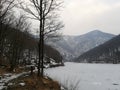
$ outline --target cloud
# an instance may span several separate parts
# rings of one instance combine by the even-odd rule
[[[96,29],[100,29],[106,31],[104,32],[108,32],[118,34],[119,32],[118,30],[120,29],[119,25],[120,21],[120,1],[118,0],[70,0],[70,1],[66,3],[66,6],[64,10],[61,15],[62,15],[62,18],[65,24],[65,28],[64,33],[67,34],[82,34],[90,31],[91,30]]]

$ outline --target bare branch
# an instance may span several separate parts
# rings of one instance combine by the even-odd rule
[[[51,0],[51,2],[48,9],[46,13],[44,13],[44,14],[46,17],[51,10],[52,4],[53,4],[53,0]],[[44,10],[44,12],[45,12],[45,11]]]
[[[11,7],[11,5],[14,3],[15,0],[9,1],[9,3],[8,5],[4,11],[2,15],[0,15],[0,18],[4,17],[8,11],[8,10],[12,9],[14,7],[14,5]],[[7,2],[6,0],[3,2],[3,4]],[[11,7],[11,8],[10,7]]]
[[[38,20],[40,20],[40,17],[34,13],[31,9],[26,6],[26,7],[21,4],[20,5],[19,9],[20,8],[24,10],[24,11],[30,14]]]

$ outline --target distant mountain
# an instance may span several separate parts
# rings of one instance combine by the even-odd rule
[[[78,57],[76,60],[78,62],[99,62],[114,63],[120,63],[120,35],[119,35],[115,37],[101,45],[98,46],[92,49],[87,52],[86,52]]]
[[[74,58],[79,56],[85,52],[101,44],[102,44],[107,41],[114,37],[115,35],[107,33],[102,32],[98,30],[94,30],[94,31],[89,32],[83,35],[75,36],[63,36],[63,38],[56,42],[53,42],[51,41],[47,43],[51,45],[54,47],[61,53],[65,60],[69,60],[69,61],[71,60],[72,62],[73,58]]]

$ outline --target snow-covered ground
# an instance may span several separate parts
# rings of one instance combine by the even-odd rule
[[[50,68],[45,71],[48,76],[49,76],[60,83],[62,85],[63,85],[69,89],[67,90],[120,90],[120,64],[93,64],[77,63],[73,63],[67,62],[64,67],[62,67]]]
[[[5,84],[12,80],[21,76],[24,75],[28,74],[30,72],[24,72],[19,74],[15,74],[9,73],[4,75],[4,77],[0,79],[0,90],[3,90],[4,88],[8,88],[7,87]]]

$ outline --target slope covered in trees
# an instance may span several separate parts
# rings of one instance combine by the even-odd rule
[[[20,13],[16,12],[18,6],[21,5],[21,2],[18,2],[17,4],[16,0],[1,0],[0,3],[0,57],[1,65],[9,65],[11,70],[13,70],[16,66],[21,65],[32,64],[33,61],[37,63],[36,64],[39,68],[43,68],[41,67],[43,66],[39,67],[38,60],[39,58],[39,64],[40,62],[41,64],[40,59],[41,60],[43,64],[43,60],[41,59],[40,58],[42,57],[43,59],[45,58],[44,55],[47,57],[47,60],[51,58],[55,61],[53,62],[62,62],[62,60],[61,56],[58,51],[53,48],[52,48],[49,46],[44,44],[44,39],[42,39],[43,41],[43,46],[45,47],[40,47],[40,42],[39,42],[29,33],[31,29],[31,25],[29,19],[28,21],[28,17],[24,14],[26,13]],[[40,56],[40,52],[41,50],[43,55]],[[53,54],[51,53],[47,53],[51,51],[52,52],[53,50]],[[34,2],[34,1],[35,0],[31,1]],[[50,1],[52,2],[54,0]],[[49,30],[48,28],[47,30]],[[45,50],[45,54],[44,52]],[[56,24],[55,25],[56,27]],[[58,58],[60,59],[57,59]]]
[[[111,63],[120,63],[120,35],[119,35],[115,37],[101,45],[98,46],[83,54],[76,59],[77,62],[91,62],[89,63],[96,62]]]
[[[33,39],[32,35],[25,31],[26,32],[23,32],[14,28],[10,27],[7,26],[7,27],[7,29],[3,29],[4,30],[6,30],[6,37],[2,40],[1,47],[2,45],[1,49],[2,51],[0,55],[1,56],[0,59],[1,63],[0,64],[2,65],[6,64],[10,64],[11,65],[11,69],[13,69],[16,65],[21,64],[30,64],[32,59],[36,59],[37,61],[38,57],[38,42],[34,37]],[[61,62],[62,62],[62,58],[59,52],[50,46],[46,45],[45,46],[45,53],[47,57],[54,59],[54,61],[58,63]],[[3,25],[3,28],[5,28],[6,26],[6,25]]]

